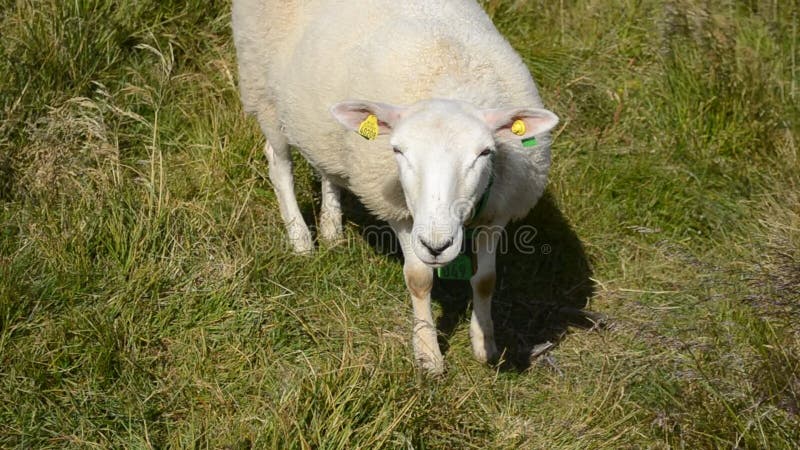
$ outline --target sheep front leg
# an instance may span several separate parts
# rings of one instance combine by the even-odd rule
[[[424,370],[433,375],[442,374],[444,369],[443,358],[439,347],[436,328],[431,311],[431,292],[433,284],[433,269],[422,263],[412,250],[411,239],[412,223],[407,221],[391,224],[401,245],[404,257],[404,273],[406,284],[411,296],[414,317],[413,330],[413,346],[416,360]]]
[[[479,231],[474,238],[474,244],[477,257],[477,270],[470,280],[473,293],[472,304],[473,308],[470,326],[470,335],[474,356],[481,362],[493,362],[499,357],[495,341],[493,323],[491,315],[491,304],[496,282],[496,249],[502,234],[503,227],[488,227]]]
[[[285,140],[277,137],[265,144],[264,151],[269,163],[269,176],[277,196],[281,215],[286,227],[289,239],[295,252],[302,254],[310,253],[313,249],[313,244],[309,230],[302,216],[295,196],[293,170],[289,147]]]
[[[332,182],[324,175],[322,175],[321,191],[322,197],[322,205],[320,217],[320,235],[322,239],[330,243],[338,242],[342,237],[342,217],[340,195],[341,195],[340,188]]]

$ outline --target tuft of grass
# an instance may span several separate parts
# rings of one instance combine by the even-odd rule
[[[414,368],[410,345],[411,318],[399,258],[366,234],[373,222],[353,198],[347,198],[346,242],[304,258],[290,254],[261,152],[263,137],[239,106],[228,2],[111,2],[107,0],[2,0],[0,47],[0,315],[0,441],[2,448],[650,448],[796,448],[800,443],[800,336],[796,322],[800,276],[798,128],[798,2],[627,0],[561,2],[494,0],[480,2],[532,70],[546,104],[560,115],[549,194],[522,224],[535,227],[536,235],[521,236],[534,254],[511,251],[500,256],[500,279],[493,313],[504,359],[497,367],[485,367],[472,359],[468,335],[469,289],[461,283],[436,283],[436,318],[449,370],[441,380],[426,379]],[[297,188],[305,215],[314,223],[319,191],[312,169],[297,157]]]

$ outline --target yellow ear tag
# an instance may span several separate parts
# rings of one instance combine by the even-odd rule
[[[374,115],[370,114],[360,125],[358,133],[363,137],[368,140],[374,140],[378,135],[379,128],[378,123],[378,118]]]
[[[519,136],[523,136],[526,132],[526,128],[525,123],[521,120],[517,120],[512,124],[511,129],[512,133]]]

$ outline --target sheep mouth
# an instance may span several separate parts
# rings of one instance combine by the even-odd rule
[[[436,269],[441,268],[447,266],[451,261],[444,262],[444,261],[440,262],[438,261],[432,262],[424,261],[423,259],[423,263],[427,266],[433,269]]]
[[[425,265],[434,269],[441,268],[449,264],[458,257],[459,253],[455,253],[454,255],[444,254],[437,255],[435,256],[430,254],[424,255],[416,255]]]

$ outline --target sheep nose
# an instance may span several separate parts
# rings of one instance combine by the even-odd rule
[[[438,246],[431,245],[424,240],[420,238],[420,243],[429,251],[431,255],[435,257],[439,255],[443,252],[453,244],[453,239],[451,238],[442,244]]]

